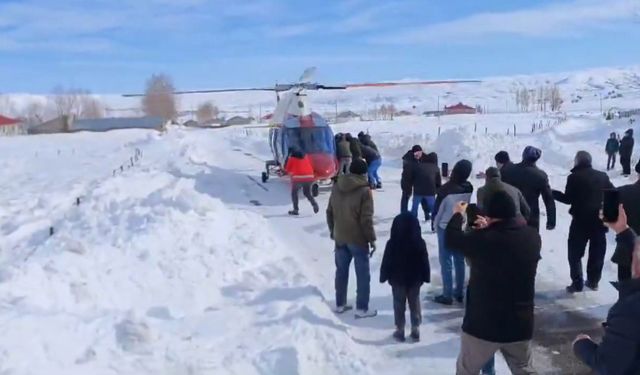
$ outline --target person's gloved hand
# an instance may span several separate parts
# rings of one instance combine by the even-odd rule
[[[555,229],[555,224],[547,223],[546,228],[547,230],[551,231]]]
[[[377,249],[375,241],[370,243],[369,244],[369,248],[370,248],[369,252],[369,256],[372,257]]]

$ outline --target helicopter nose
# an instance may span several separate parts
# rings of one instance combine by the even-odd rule
[[[311,161],[315,174],[317,177],[325,179],[333,177],[336,171],[336,162],[334,157],[330,154],[309,154]]]

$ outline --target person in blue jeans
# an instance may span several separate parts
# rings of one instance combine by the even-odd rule
[[[373,222],[374,207],[373,198],[367,177],[367,163],[361,159],[354,159],[350,167],[350,174],[339,176],[332,189],[326,213],[329,232],[335,243],[335,263],[336,267],[335,280],[336,302],[336,313],[343,313],[353,308],[347,304],[347,295],[350,263],[354,259],[357,282],[356,311],[355,315],[360,318],[375,316],[377,311],[369,308],[370,284],[369,258],[376,249],[376,237]]]
[[[441,176],[440,171],[437,165],[437,155],[434,153],[424,154],[420,145],[414,145],[411,150],[413,153],[413,157],[411,161],[407,163],[407,168],[402,177],[405,180],[401,182],[411,187],[413,194],[413,199],[411,211],[416,218],[418,217],[418,208],[422,205],[425,216],[425,221],[432,220],[432,213],[434,210],[437,190],[441,185]]]
[[[372,160],[368,167],[368,178],[370,183],[372,187],[377,189],[382,188],[382,182],[380,177],[378,171],[382,164],[382,160],[379,155],[378,158]]]
[[[472,162],[463,159],[457,162],[452,171],[450,180],[439,189],[435,205],[436,214],[433,223],[437,231],[439,251],[439,259],[441,267],[441,274],[443,286],[443,291],[441,295],[435,297],[434,302],[446,305],[452,305],[454,299],[460,303],[463,303],[463,298],[465,278],[465,264],[464,257],[461,253],[453,251],[446,246],[445,239],[445,231],[448,224],[454,214],[454,209],[459,202],[469,202],[473,191],[473,186],[467,181],[472,171]],[[453,272],[455,268],[455,289],[454,291]]]

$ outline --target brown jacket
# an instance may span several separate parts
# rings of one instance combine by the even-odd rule
[[[371,190],[366,176],[360,175],[349,174],[340,176],[337,181],[333,186],[326,213],[327,217],[327,222],[331,236],[337,245],[351,244],[360,247],[364,249],[368,249],[368,245],[376,240],[373,222],[374,205]]]

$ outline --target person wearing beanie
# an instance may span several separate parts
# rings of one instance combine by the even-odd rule
[[[547,174],[542,170],[537,167],[536,163],[540,158],[542,154],[541,150],[532,146],[527,146],[523,151],[522,162],[514,165],[510,168],[501,170],[502,181],[519,189],[525,198],[530,208],[531,212],[528,222],[529,225],[539,230],[540,224],[540,214],[539,199],[541,195],[546,208],[547,221],[546,226],[547,230],[551,230],[555,229],[556,221],[556,209]]]
[[[367,176],[367,165],[365,161],[360,159],[354,159],[350,167],[350,174],[341,175],[333,186],[329,199],[326,214],[327,223],[330,235],[336,245],[334,253],[336,268],[335,280],[336,298],[336,313],[343,313],[352,308],[347,302],[347,295],[350,264],[353,258],[357,282],[356,317],[366,317],[375,316],[378,312],[369,308],[370,290],[370,275],[369,260],[376,248],[376,235],[373,224],[374,204]]]
[[[572,218],[568,236],[568,257],[572,283],[566,288],[568,293],[581,292],[585,285],[592,290],[597,290],[601,277],[606,249],[606,228],[599,217],[602,204],[602,191],[614,188],[606,173],[593,169],[591,155],[585,151],[579,151],[576,155],[574,161],[574,167],[567,179],[566,187],[564,192],[554,190],[553,195],[555,200],[571,206],[569,212]],[[588,242],[589,252],[587,266],[587,279],[586,284],[583,277],[582,260]]]
[[[481,212],[487,212],[489,209],[489,202],[496,191],[506,191],[511,197],[515,203],[518,218],[526,222],[530,215],[530,209],[522,193],[516,188],[503,182],[501,178],[500,170],[495,167],[490,167],[485,172],[485,185],[477,190],[477,205]]]
[[[634,143],[633,133],[633,129],[628,129],[620,142],[619,150],[620,156],[620,162],[623,170],[622,175],[626,177],[631,174],[631,158],[633,153]]]
[[[537,266],[540,259],[541,239],[536,230],[516,218],[516,204],[506,191],[496,191],[488,201],[487,217],[479,216],[472,230],[464,230],[464,215],[468,205],[463,202],[457,203],[453,209],[454,213],[446,228],[446,240],[450,248],[464,255],[470,266],[470,275],[467,293],[467,302],[462,326],[461,347],[457,362],[457,374],[471,375],[478,374],[497,351],[501,351],[512,373],[517,374],[533,374],[531,342],[534,325],[534,301]]]
[[[617,248],[624,249],[624,252],[629,254],[629,268],[633,270],[628,280],[612,283],[619,293],[619,299],[609,310],[606,322],[602,325],[604,329],[604,336],[599,344],[588,335],[579,333],[573,343],[573,352],[577,358],[595,372],[599,374],[640,374],[640,332],[639,328],[640,306],[640,244],[636,235],[627,222],[624,208],[620,207],[618,221],[606,224],[616,233]]]
[[[472,170],[472,162],[463,159],[457,162],[452,170],[451,177],[438,191],[436,199],[435,208],[436,213],[433,222],[438,237],[439,257],[443,287],[442,294],[435,297],[434,302],[446,305],[452,305],[454,298],[457,302],[462,303],[464,294],[465,270],[465,266],[464,257],[459,252],[455,252],[450,249],[445,241],[445,230],[453,215],[453,208],[459,201],[469,202],[473,192],[473,187],[468,180]],[[455,268],[455,289],[454,291],[453,272]]]
[[[610,138],[606,141],[605,151],[608,156],[607,165],[607,171],[615,168],[616,159],[616,155],[618,152],[620,147],[620,143],[617,136],[615,132],[610,133]]]
[[[635,182],[618,188],[620,200],[626,212],[626,218],[628,222],[628,226],[636,233],[640,233],[640,160],[635,167],[635,171],[639,177]],[[630,252],[621,251],[620,246],[617,246],[611,261],[618,265],[618,281],[623,281],[631,278],[631,256]]]

